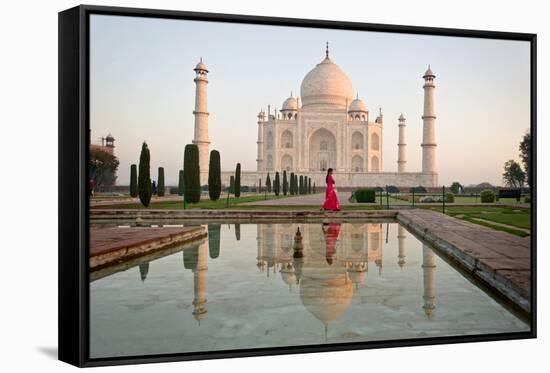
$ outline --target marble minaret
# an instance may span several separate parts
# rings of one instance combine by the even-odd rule
[[[265,168],[263,168],[263,164],[264,140],[263,142],[264,135],[263,130],[265,118],[265,114],[263,110],[261,110],[258,115],[258,129],[257,152],[257,171],[261,171]]]
[[[399,118],[399,126],[398,124],[399,129],[398,152],[398,172],[401,173],[406,172],[406,168],[407,158],[406,152],[405,129],[406,126],[405,123],[406,120],[402,113]]]
[[[201,59],[194,69],[196,76],[194,80],[196,85],[195,106],[193,113],[195,117],[194,138],[192,142],[198,146],[199,150],[200,181],[202,185],[207,184],[208,180],[209,160],[209,147],[210,143],[208,133],[208,119],[209,115],[208,108],[208,100],[207,93],[208,77],[207,79],[208,69]]]
[[[424,81],[423,90],[424,88],[424,113],[422,117],[423,121],[423,141],[421,145],[422,147],[422,173],[429,173],[433,174],[437,173],[436,151],[435,124],[436,119],[435,110],[435,102],[434,98],[435,94],[434,74],[429,66],[423,77]]]

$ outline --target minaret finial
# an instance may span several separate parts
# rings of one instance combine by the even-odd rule
[[[326,45],[326,58],[329,58],[329,43],[327,40]]]

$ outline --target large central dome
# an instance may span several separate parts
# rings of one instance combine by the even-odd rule
[[[302,81],[301,88],[302,107],[317,108],[327,107],[334,108],[346,109],[346,104],[351,103],[353,93],[351,81],[344,72],[337,64],[333,63],[327,55],[325,59],[309,72]]]

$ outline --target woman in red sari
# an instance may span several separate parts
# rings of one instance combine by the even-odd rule
[[[334,180],[332,176],[333,172],[333,168],[329,168],[327,174],[326,178],[327,188],[326,186],[325,200],[322,207],[323,210],[340,211],[340,205],[336,191],[334,187]]]

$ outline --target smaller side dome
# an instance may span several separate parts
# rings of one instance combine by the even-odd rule
[[[405,121],[406,119],[403,114],[402,112],[398,119],[400,121]]]
[[[284,102],[282,106],[282,110],[280,111],[297,111],[298,109],[298,103],[297,99],[293,97],[293,96],[291,91],[291,96],[287,98]]]
[[[348,110],[349,113],[359,112],[363,112],[365,113],[368,111],[366,106],[364,102],[360,99],[359,98],[357,94],[356,98],[351,103]]]

